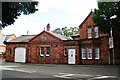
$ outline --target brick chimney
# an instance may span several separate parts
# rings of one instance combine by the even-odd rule
[[[50,31],[50,24],[48,23],[46,27],[46,30],[49,31]]]

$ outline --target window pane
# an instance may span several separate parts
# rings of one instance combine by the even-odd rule
[[[98,36],[98,27],[94,27],[94,35],[96,39]]]
[[[94,32],[98,32],[98,27],[94,27]]]
[[[92,30],[90,26],[88,29],[88,38],[92,38]]]
[[[82,59],[86,59],[86,49],[84,48],[82,48]]]
[[[92,59],[92,48],[88,48],[88,59]]]
[[[46,47],[46,56],[49,56],[50,54],[50,47]]]
[[[99,48],[95,48],[95,59],[99,59]]]
[[[40,56],[44,56],[44,47],[40,47]]]

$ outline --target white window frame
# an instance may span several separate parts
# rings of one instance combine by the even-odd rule
[[[95,59],[100,59],[100,57],[99,48],[97,46],[95,49]],[[97,56],[96,57],[96,55],[97,55]]]
[[[67,48],[64,48],[64,56],[67,56]]]
[[[44,47],[41,46],[40,49],[40,56],[44,56]],[[42,55],[42,50],[41,50],[43,47],[43,53]]]
[[[82,50],[82,59],[86,59],[86,48],[81,48]]]
[[[88,38],[92,38],[92,28],[90,27],[88,27]]]
[[[46,56],[48,56],[49,58],[50,54],[50,47],[48,45],[46,48]],[[49,54],[47,54],[47,48],[49,48]]]
[[[92,52],[92,48],[88,48],[88,59],[92,59]],[[91,57],[89,57],[90,55]]]
[[[97,38],[99,37],[98,32],[98,26],[95,26],[94,29],[94,37]]]

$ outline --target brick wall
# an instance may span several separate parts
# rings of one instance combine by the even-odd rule
[[[30,57],[29,55],[28,62],[36,63],[45,64],[45,63],[48,64],[58,64],[60,63],[63,64],[68,62],[64,60],[67,60],[65,56],[63,54],[64,50],[63,52],[63,44],[62,43],[60,44],[52,44],[48,43],[46,44],[33,44],[35,45],[30,44],[29,53]],[[46,49],[44,49],[44,53],[45,51],[44,56],[40,56],[40,46],[44,47],[45,48],[47,46],[49,45],[50,49],[50,56],[46,56],[45,53],[46,55]]]
[[[67,50],[70,48],[71,50],[71,48],[76,50],[76,64],[79,64],[79,46],[75,46],[75,45],[79,44],[74,41],[73,41],[72,45],[71,42],[67,44],[71,44],[70,45],[64,45],[63,41],[48,33],[44,32],[42,33],[41,33],[38,35],[33,39],[30,42],[26,43],[8,43],[7,46],[6,57],[6,61],[10,61],[14,62],[15,52],[15,48],[18,47],[25,47],[26,49],[26,62],[31,63],[49,64],[68,64],[68,52],[66,56],[64,54],[64,50],[65,46],[66,46]],[[49,46],[50,48],[50,56],[46,56],[46,46]],[[44,56],[40,56],[40,48],[41,46],[44,47]],[[9,56],[9,49],[13,50],[12,51],[12,56]],[[42,40],[44,39],[41,37],[46,36],[46,39]]]
[[[15,48],[20,47],[26,47],[24,48],[28,49],[28,47],[27,43],[15,43],[13,44],[7,44],[6,49],[6,59],[5,60],[9,62],[10,60],[10,62],[14,62],[15,54]],[[11,57],[10,55],[9,57],[9,49],[11,49],[12,53]],[[26,55],[28,55],[27,49],[26,51]]]
[[[92,15],[94,14],[90,13],[87,17],[79,27],[80,27],[80,44],[81,42],[80,49],[80,55],[82,55],[81,47],[82,49],[83,45],[86,49],[86,53],[87,53],[86,55],[88,56],[88,46],[89,47],[93,48],[92,49],[92,59],[82,59],[81,57],[81,61],[82,63],[80,64],[108,64],[108,42],[107,38],[101,37],[100,36],[100,31],[98,31],[99,38],[98,36],[98,38],[94,38],[94,27],[95,25],[92,19]],[[95,59],[95,47],[99,47],[100,53],[100,59]],[[88,27],[91,27],[92,31],[92,38],[89,39],[88,36]]]
[[[62,59],[67,57],[64,57],[63,52],[64,54],[63,47],[63,41],[60,40],[54,36],[46,32],[42,32],[44,33],[39,34],[37,37],[32,40],[31,40],[30,44],[29,48],[30,46],[29,50],[29,54],[33,57],[29,59],[32,59],[27,61],[30,61],[34,63],[38,63],[45,64],[43,63],[50,64],[48,63],[53,64],[65,63],[67,62]],[[45,53],[46,55],[46,48],[45,47],[48,46],[50,47],[50,56],[46,56]],[[40,46],[44,47],[44,51],[44,56],[40,56]],[[44,40],[41,38],[44,36],[46,36],[46,39]],[[66,60],[68,59],[64,59]]]

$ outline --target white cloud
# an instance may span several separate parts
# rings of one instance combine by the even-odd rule
[[[73,13],[82,12],[84,10],[92,9],[97,6],[96,2],[97,4],[96,0],[89,0],[91,1],[85,0],[39,0],[39,4],[40,3],[38,7],[39,7],[39,10],[44,11],[46,11],[50,9],[51,8],[55,8],[67,11]]]
[[[43,30],[39,29],[38,28],[39,24],[37,22],[30,20],[29,20],[24,16],[22,16],[18,19],[17,19],[15,23],[14,24],[14,25],[7,26],[4,30],[3,28],[3,33],[6,34],[13,34],[13,33],[17,35],[18,36],[22,35],[26,35],[27,34],[27,30],[30,32],[28,33],[32,35],[33,34],[37,34]]]
[[[67,26],[68,27],[79,26],[80,24],[85,18],[89,13],[91,10],[92,9],[96,8],[97,7],[97,3],[96,0],[37,0],[39,1],[39,5],[38,7],[39,11],[34,13],[35,14],[27,15],[23,15],[19,18],[18,18],[14,24],[14,25],[9,26],[4,29],[3,28],[3,33],[8,34],[10,34],[14,33],[18,36],[25,34],[27,34],[27,30],[29,30],[29,34],[37,34],[41,32],[47,24],[48,23],[50,23],[51,27],[52,30],[59,27],[63,27]],[[55,11],[52,11],[53,10]]]
[[[69,14],[64,18],[68,18],[72,20],[74,25],[79,25],[77,24],[76,23],[83,21],[86,16],[88,15],[92,8],[93,11],[95,7],[96,9],[97,5],[97,0],[88,0],[90,1],[86,0],[39,0],[40,3],[38,7],[39,7],[39,11],[46,13],[52,8],[57,8],[55,9],[61,10],[66,12],[66,14]]]

